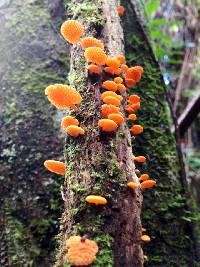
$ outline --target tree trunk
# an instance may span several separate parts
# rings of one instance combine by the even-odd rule
[[[142,197],[140,189],[134,190],[129,190],[126,184],[132,177],[136,182],[138,179],[134,171],[134,165],[131,144],[131,137],[127,124],[120,126],[116,134],[106,134],[100,131],[97,125],[100,115],[100,111],[102,103],[101,98],[101,88],[102,78],[94,81],[87,77],[87,65],[83,56],[83,52],[79,45],[71,47],[71,70],[69,76],[70,84],[74,86],[81,94],[83,98],[83,103],[80,107],[81,112],[77,117],[86,131],[86,136],[77,139],[67,138],[65,148],[65,157],[68,170],[64,187],[67,198],[65,200],[65,209],[62,220],[61,245],[56,266],[63,266],[63,257],[66,252],[65,244],[66,238],[73,234],[86,235],[97,241],[100,249],[97,259],[93,266],[115,266],[138,267],[143,266],[143,255],[140,242],[141,230],[140,214]],[[123,42],[123,32],[120,23],[120,19],[116,11],[119,2],[107,1],[101,1],[71,1],[68,5],[68,12],[73,18],[81,20],[87,30],[86,34],[101,38],[109,55],[116,56],[124,53]],[[92,206],[85,201],[86,196],[90,194],[102,195],[107,198],[108,202],[106,206],[100,207]]]
[[[47,0],[32,0],[26,1],[20,0],[12,1],[6,0],[0,2],[0,33],[1,37],[0,52],[0,80],[1,86],[0,107],[1,113],[0,122],[1,126],[0,137],[1,142],[0,175],[0,267],[51,266],[54,260],[53,253],[55,245],[54,237],[58,229],[58,218],[61,214],[62,202],[60,194],[60,185],[63,179],[46,171],[43,166],[43,161],[49,158],[58,159],[62,156],[62,147],[63,139],[60,133],[60,124],[59,113],[49,106],[44,94],[44,90],[47,83],[64,82],[67,64],[66,46],[58,34],[60,23],[59,19],[63,17],[64,8],[61,0],[57,0],[50,4]]]
[[[137,153],[148,156],[147,165],[139,166],[135,166],[140,168],[142,173],[148,172],[153,179],[156,179],[158,184],[154,190],[144,192],[144,197],[142,215],[143,226],[147,229],[153,241],[144,248],[145,254],[149,255],[149,260],[147,265],[152,267],[161,266],[169,267],[182,266],[188,267],[195,266],[191,236],[192,236],[189,220],[190,214],[187,207],[187,196],[184,186],[184,177],[181,176],[181,170],[176,148],[176,142],[171,130],[172,123],[169,119],[169,106],[166,100],[166,89],[148,37],[148,30],[145,23],[144,8],[139,0],[135,1],[131,0],[127,2],[126,11],[126,17],[124,23],[126,56],[129,60],[130,65],[136,65],[141,64],[144,69],[143,77],[138,87],[131,91],[141,96],[141,108],[139,112],[139,122],[143,125],[145,130],[143,134],[136,139],[133,148]]]

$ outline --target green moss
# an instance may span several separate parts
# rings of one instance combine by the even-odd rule
[[[183,189],[180,180],[178,159],[176,149],[175,139],[171,132],[171,124],[169,110],[166,101],[164,84],[161,78],[159,69],[151,50],[150,46],[138,21],[128,5],[125,19],[126,53],[129,65],[142,65],[144,72],[141,81],[137,87],[130,91],[130,93],[137,94],[141,97],[141,109],[138,113],[138,123],[142,125],[145,129],[143,134],[134,140],[133,153],[143,155],[147,157],[147,165],[138,165],[142,172],[148,172],[153,179],[156,179],[158,184],[154,190],[147,190],[143,192],[144,198],[142,217],[142,223],[152,238],[152,242],[144,248],[145,252],[150,258],[144,266],[164,266],[168,267],[183,266],[192,266],[192,258],[191,241],[188,237],[188,223],[183,221],[182,217],[186,209],[186,202]]]

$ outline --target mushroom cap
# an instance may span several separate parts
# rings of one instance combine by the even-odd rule
[[[79,121],[75,118],[71,116],[66,116],[62,119],[61,123],[61,127],[64,129],[69,126],[71,125],[75,125],[78,126],[79,125]]]
[[[127,91],[126,90],[126,88],[124,84],[118,84],[117,86],[117,90],[121,92]]]
[[[130,114],[127,119],[128,120],[134,121],[138,119],[137,118],[136,114]]]
[[[98,252],[98,247],[95,241],[94,241],[87,239],[82,239],[81,237],[77,236],[71,236],[66,242],[66,243],[68,250],[67,254],[65,256],[65,260],[69,262],[71,265],[76,266],[87,266],[91,264],[95,261],[96,257],[96,253]]]
[[[146,242],[150,242],[151,240],[151,238],[147,235],[142,235],[141,238],[142,241]]]
[[[51,172],[62,175],[65,175],[66,171],[65,164],[62,162],[54,160],[47,160],[44,162],[44,166]]]
[[[129,67],[125,64],[122,64],[121,67],[122,71],[127,72],[128,68]]]
[[[124,64],[126,60],[124,56],[122,55],[120,55],[116,57],[119,62],[120,60],[121,65],[123,62]]]
[[[121,16],[123,16],[125,12],[125,8],[122,6],[118,6],[117,9],[118,14]]]
[[[118,125],[123,123],[124,121],[123,115],[121,114],[109,114],[108,117],[108,119],[112,120],[118,124]]]
[[[85,200],[89,203],[99,205],[103,205],[107,204],[107,202],[106,198],[105,198],[101,196],[94,195],[91,195],[87,196]]]
[[[66,109],[76,104],[79,104],[82,100],[82,98],[78,92],[72,87],[66,85],[60,84],[49,85],[45,90],[45,94],[46,94],[48,99],[53,105],[59,109]]]
[[[94,64],[90,64],[88,67],[88,70],[89,74],[96,74],[100,75],[101,71],[100,67]]]
[[[121,102],[118,98],[111,96],[107,96],[103,98],[103,101],[104,103],[109,105],[110,104],[111,104],[118,107],[118,105],[119,107]]]
[[[134,160],[138,162],[143,163],[147,160],[146,159],[144,156],[138,156],[133,158],[135,159]]]
[[[84,50],[89,47],[98,47],[104,50],[104,45],[101,40],[97,39],[93,37],[84,37],[86,38],[82,38],[80,42],[82,49],[84,49]]]
[[[134,182],[129,182],[128,181],[127,186],[133,189],[136,189],[138,186],[138,184]]]
[[[110,105],[104,104],[103,106],[102,104],[101,114],[103,118],[108,118],[108,115],[112,113],[112,114],[114,113],[118,113],[120,112],[119,107],[113,106],[115,105]]]
[[[84,29],[83,27],[78,21],[74,20],[66,20],[62,25],[60,30],[61,32],[61,34],[64,38],[66,40],[70,43],[75,44],[75,43],[79,42],[80,38],[84,33]]]
[[[130,130],[133,134],[139,134],[143,132],[143,127],[140,125],[133,125]]]
[[[145,180],[147,181],[143,181],[141,184],[141,188],[145,189],[146,188],[150,188],[156,185],[156,181],[152,180]]]
[[[141,76],[142,74],[141,69],[136,66],[137,67],[132,67],[127,70],[126,74],[125,79],[132,79],[136,81],[137,82],[139,82],[141,80]]]
[[[116,130],[118,126],[113,120],[107,119],[101,119],[100,121],[99,119],[98,126],[102,128],[102,131],[108,132],[112,132]]]
[[[84,135],[85,133],[84,129],[83,129],[80,127],[75,125],[71,125],[67,127],[66,126],[65,130],[70,136],[74,137],[78,137],[80,135]]]
[[[101,94],[102,99],[103,99],[108,96],[112,96],[120,100],[121,101],[123,99],[121,95],[119,95],[112,91],[107,91]]]
[[[139,179],[139,181],[144,181],[149,179],[149,175],[147,174],[142,174]]]
[[[89,62],[90,62],[100,65],[104,65],[106,61],[107,57],[107,56],[103,50],[104,49],[102,49],[98,47],[90,47],[86,48],[86,49],[84,53],[85,59]]]
[[[136,85],[136,81],[133,79],[125,77],[125,82],[128,88],[134,87]]]
[[[116,58],[108,56],[106,61],[106,65],[112,68],[112,69],[116,69],[119,68],[120,64],[120,61]]]
[[[102,86],[105,90],[106,89],[110,91],[116,92],[117,90],[117,85],[114,81],[106,80],[108,81],[104,81],[102,84]]]
[[[123,81],[124,80],[120,77],[116,77],[115,79],[114,77],[114,82],[117,84],[121,84]]]
[[[139,102],[140,102],[140,97],[136,95],[130,95],[128,99],[128,102],[131,104],[135,104]]]

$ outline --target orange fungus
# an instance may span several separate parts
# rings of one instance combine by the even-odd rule
[[[103,98],[103,101],[104,103],[109,105],[110,104],[118,107],[120,104],[120,100],[117,98],[113,96],[107,96]]]
[[[115,114],[120,112],[119,109],[120,108],[113,105],[109,105],[105,104],[103,105],[102,106],[101,113],[102,117],[107,118],[108,118],[109,113],[110,114],[114,114],[113,113]]]
[[[61,127],[64,129],[69,126],[71,125],[75,125],[78,126],[79,125],[79,121],[75,118],[71,116],[66,116],[62,119],[61,123]]]
[[[105,53],[102,48],[96,47],[90,47],[86,48],[86,49],[84,53],[85,59],[89,62],[90,62],[100,65],[104,65],[106,61],[107,57]]]
[[[112,132],[116,130],[118,126],[117,125],[113,120],[107,119],[101,119],[100,121],[99,119],[98,126],[102,128],[102,131],[108,132]]]
[[[128,120],[134,121],[137,120],[137,116],[134,114],[130,114],[127,119]]]
[[[133,134],[139,134],[143,132],[143,127],[140,125],[133,125],[130,130]]]
[[[129,182],[128,181],[127,186],[133,189],[136,189],[138,186],[138,184],[134,182]]]
[[[75,105],[80,103],[82,100],[82,98],[78,92],[73,88],[69,86],[61,84],[55,84],[48,86],[45,90],[45,94],[46,94],[49,101],[55,106],[60,109],[64,109],[71,108],[75,110],[76,111],[78,111],[77,107]]]
[[[90,75],[95,74],[100,75],[101,71],[100,67],[94,64],[90,64],[88,67],[88,70],[89,74],[92,74]]]
[[[44,166],[50,171],[57,174],[64,175],[65,175],[66,170],[65,165],[64,163],[59,161],[53,160],[47,160],[44,162]]]
[[[147,174],[142,174],[139,179],[139,181],[144,181],[149,179],[149,175]],[[134,159],[135,159],[135,158],[134,157]]]
[[[114,69],[115,69],[119,68],[120,64],[120,61],[118,59],[108,56],[106,61],[106,65]]]
[[[128,68],[129,67],[125,64],[122,64],[121,67],[122,71],[127,72]]]
[[[104,45],[101,40],[99,40],[93,37],[86,37],[80,40],[82,41],[80,43],[83,50],[84,48],[84,50],[89,47],[98,47],[102,49],[104,49]]]
[[[106,198],[105,198],[101,196],[94,195],[90,195],[86,197],[86,201],[89,203],[99,205],[103,205],[107,204],[107,202]]]
[[[117,9],[118,14],[121,16],[123,16],[125,12],[125,8],[122,6],[118,6]]]
[[[130,88],[135,86],[136,85],[136,81],[134,79],[126,78],[125,77],[125,82],[128,88],[129,87]]]
[[[116,77],[115,79],[114,77],[114,82],[117,84],[121,84],[123,81],[124,80],[120,77]]]
[[[103,88],[111,91],[116,92],[117,90],[117,85],[114,81],[106,80],[108,81],[104,81],[102,85]]]
[[[80,37],[84,34],[84,30],[83,26],[77,21],[75,20],[68,20],[64,22],[61,27],[61,34],[64,38],[64,39],[73,44],[77,43],[80,39]]]
[[[78,137],[80,135],[84,135],[85,133],[84,129],[83,129],[80,127],[75,125],[72,125],[68,126],[66,129],[65,127],[65,131],[71,136],[74,137]]]
[[[124,56],[122,55],[120,55],[116,57],[119,62],[120,60],[121,65],[123,63],[125,63],[125,61],[126,61]]]
[[[102,99],[103,99],[108,96],[112,96],[120,100],[121,101],[123,99],[122,96],[119,95],[112,91],[107,91],[101,94]]]
[[[128,97],[128,102],[131,104],[135,104],[139,102],[140,102],[140,97],[136,95],[130,95],[129,99]]]
[[[121,92],[122,92],[126,91],[126,87],[122,84],[118,84],[117,86],[117,90]]]
[[[139,69],[138,66],[134,67],[132,67],[128,69],[126,73],[126,77],[124,78],[128,79],[132,79],[136,81],[137,82],[139,82],[141,79],[142,72],[141,71],[141,66]]]
[[[118,125],[123,123],[124,121],[124,119],[122,115],[120,114],[109,114],[108,117],[108,119],[112,120],[118,124]]]
[[[141,238],[142,241],[146,242],[150,242],[151,240],[149,236],[147,235],[142,235]]]
[[[141,184],[141,188],[145,189],[146,188],[150,188],[156,185],[156,181],[152,180],[145,180],[147,181],[143,181]]]
[[[144,163],[146,160],[147,159],[143,156],[136,156],[138,157],[134,157],[134,160],[140,163]]]
[[[95,241],[90,240],[85,238],[81,238],[80,236],[71,236],[66,242],[67,249],[68,249],[67,253],[64,258],[65,258],[66,261],[70,263],[70,265],[77,266],[86,266],[90,265],[95,261],[97,252],[98,252],[98,247]]]

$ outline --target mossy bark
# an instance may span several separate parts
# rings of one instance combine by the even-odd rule
[[[44,0],[33,0],[25,1],[21,0],[11,1],[4,1],[0,2],[0,33],[1,37],[0,52],[1,59],[0,64],[1,73],[0,80],[1,85],[0,108],[0,123],[1,127],[0,136],[1,155],[0,160],[0,267],[50,266],[54,260],[54,252],[55,242],[54,238],[58,229],[58,218],[61,214],[62,202],[60,195],[60,185],[64,178],[47,172],[43,166],[43,162],[48,158],[62,159],[63,139],[60,133],[60,116],[56,109],[50,106],[44,94],[45,87],[51,83],[64,82],[67,67],[66,46],[58,34],[59,29],[64,13],[64,8],[61,0],[51,2]]]
[[[175,139],[171,131],[171,122],[169,119],[169,108],[166,100],[165,87],[163,80],[148,37],[148,30],[145,23],[144,8],[141,1],[131,1],[126,1],[126,16],[123,23],[123,27],[125,31],[125,45],[126,55],[129,60],[129,65],[142,65],[144,69],[144,73],[140,84],[132,90],[132,93],[137,93],[141,98],[141,109],[139,112],[139,122],[143,125],[145,130],[143,135],[136,139],[133,149],[138,153],[147,156],[147,165],[136,165],[144,173],[148,172],[153,179],[156,179],[158,184],[156,189],[144,192],[144,202],[142,212],[142,222],[144,227],[147,228],[149,233],[152,238],[152,242],[145,247],[144,252],[149,256],[149,260],[145,265],[154,267],[158,266],[173,267],[180,266],[189,267],[198,265],[194,261],[190,227],[188,217],[190,214],[187,209],[187,201],[182,179],[180,173],[180,165],[178,159]]]
[[[83,98],[83,102],[80,106],[80,112],[77,116],[86,133],[83,137],[75,138],[67,137],[65,144],[65,156],[67,169],[66,180],[64,184],[65,208],[62,219],[60,239],[60,247],[58,253],[58,259],[55,266],[63,266],[66,252],[66,239],[75,234],[81,235],[86,235],[97,242],[100,250],[98,254],[95,262],[92,266],[104,267],[115,266],[138,267],[143,266],[143,254],[140,243],[141,229],[140,215],[142,196],[139,188],[134,191],[129,189],[126,184],[133,178],[136,182],[138,179],[134,171],[134,165],[131,144],[131,138],[129,130],[126,124],[121,125],[117,132],[111,134],[101,132],[97,124],[100,117],[100,112],[102,103],[101,96],[101,84],[104,77],[94,80],[88,77],[87,70],[87,64],[83,56],[83,52],[80,45],[76,45],[71,48],[71,70],[69,76],[70,83],[79,91]],[[103,40],[105,46],[106,52],[112,56],[116,56],[124,53],[123,48],[123,34],[119,17],[116,11],[119,1],[104,1],[98,0],[94,1],[71,1],[68,4],[68,12],[70,18],[77,19],[83,23],[86,30],[86,35],[92,35]],[[91,194],[103,195],[108,200],[108,204],[104,206],[97,206],[86,203],[85,197]]]

